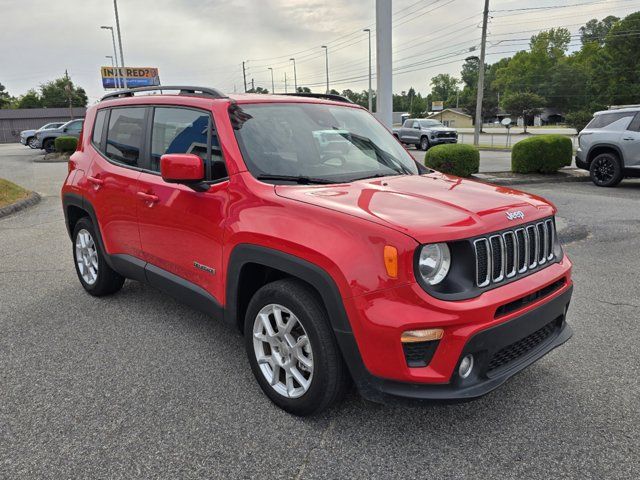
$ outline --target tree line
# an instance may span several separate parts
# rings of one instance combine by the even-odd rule
[[[0,82],[0,108],[7,109],[55,108],[69,107],[69,105],[76,107],[87,107],[88,99],[84,89],[75,85],[67,75],[62,77],[43,84],[36,89],[31,89],[23,95],[15,97],[11,96],[4,86]]]

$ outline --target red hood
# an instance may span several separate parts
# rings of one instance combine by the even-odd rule
[[[539,197],[514,190],[436,173],[425,175],[402,176],[358,181],[349,184],[320,186],[276,186],[276,194],[282,197],[323,207],[358,217],[393,228],[412,237],[421,243],[467,238],[533,221],[553,214],[555,210],[552,205]],[[506,212],[521,211],[525,219],[508,220]]]

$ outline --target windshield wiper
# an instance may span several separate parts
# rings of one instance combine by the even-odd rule
[[[263,174],[256,177],[259,180],[274,180],[289,181],[294,182],[298,184],[304,185],[315,184],[332,184],[337,182],[330,180],[326,179],[303,176],[285,175],[281,175]]]

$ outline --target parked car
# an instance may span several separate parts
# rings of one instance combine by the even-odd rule
[[[55,149],[55,138],[62,136],[70,136],[78,138],[82,129],[84,119],[75,119],[77,120],[72,120],[63,124],[58,128],[42,130],[38,131],[35,136],[35,148],[42,149],[47,153],[52,153]]]
[[[148,283],[243,332],[249,364],[262,390],[278,406],[296,415],[315,414],[340,400],[352,379],[364,397],[381,403],[398,399],[467,400],[486,394],[572,336],[565,318],[572,292],[571,263],[562,250],[555,226],[555,206],[534,195],[440,174],[419,164],[368,111],[334,95],[225,95],[215,89],[163,86],[161,95],[136,95],[150,87],[111,93],[87,111],[85,127],[62,189],[62,202],[79,282],[90,295],[103,296],[119,291],[127,278]]]
[[[20,143],[33,149],[37,148],[36,145],[36,133],[43,130],[50,129],[54,129],[58,128],[66,122],[54,122],[46,124],[38,129],[33,130],[25,130],[20,132]]]
[[[439,121],[431,119],[406,119],[401,128],[393,128],[393,134],[402,144],[413,145],[422,150],[428,150],[431,146],[449,143],[457,143],[458,139],[458,135],[456,130],[452,128],[446,127]]]
[[[591,178],[595,185],[605,187],[613,187],[619,184],[624,177],[640,177],[640,107],[632,107],[596,112],[591,122],[579,133],[578,140],[579,145],[576,155],[576,167],[590,171]]]

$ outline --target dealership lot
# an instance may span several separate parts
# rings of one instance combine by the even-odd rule
[[[524,186],[524,190],[547,197],[557,205],[567,252],[574,261],[575,292],[568,319],[576,334],[567,343],[487,397],[474,402],[455,405],[381,406],[364,402],[353,393],[343,405],[317,418],[300,420],[274,407],[259,389],[250,372],[239,333],[146,287],[131,281],[114,297],[98,299],[87,296],[76,279],[60,206],[59,189],[66,172],[66,164],[33,163],[41,155],[20,145],[0,145],[0,176],[42,193],[41,204],[0,221],[0,471],[9,478],[59,477],[108,478],[371,478],[640,478],[640,383],[638,271],[640,267],[640,180],[627,180],[614,190],[599,189],[590,183]]]

